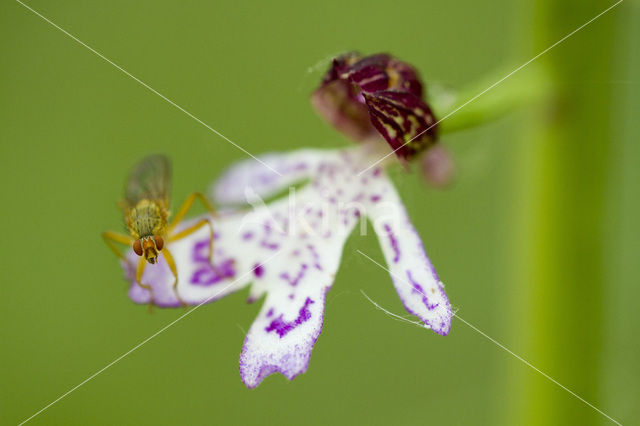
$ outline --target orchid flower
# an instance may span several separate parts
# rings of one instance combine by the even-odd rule
[[[336,59],[322,85],[313,96],[313,103],[324,117],[340,130],[363,142],[355,147],[334,150],[302,149],[291,152],[268,154],[233,165],[214,184],[210,195],[218,205],[229,206],[217,216],[209,218],[215,228],[213,265],[208,260],[210,234],[204,229],[170,245],[180,277],[177,289],[181,300],[177,298],[172,288],[174,277],[163,258],[155,265],[146,269],[141,281],[152,286],[154,294],[136,284],[134,271],[128,264],[135,265],[136,255],[131,251],[124,265],[131,283],[129,295],[135,303],[150,303],[164,307],[177,307],[184,303],[198,305],[218,299],[249,286],[249,302],[264,298],[261,309],[246,337],[240,358],[240,376],[247,387],[254,388],[268,375],[278,372],[291,379],[307,370],[313,346],[321,333],[326,294],[332,286],[347,238],[358,225],[369,219],[378,238],[395,288],[407,311],[420,318],[424,326],[444,336],[450,331],[452,311],[442,283],[426,255],[421,241],[385,168],[390,161],[371,166],[390,150],[378,135],[382,135],[404,163],[435,144],[435,128],[424,131],[436,121],[422,97],[422,87],[415,72],[410,66],[383,54],[361,59],[355,53]],[[305,181],[304,187],[267,204],[262,201]],[[405,146],[400,146],[423,131],[423,135]]]

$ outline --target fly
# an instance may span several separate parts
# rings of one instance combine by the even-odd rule
[[[126,262],[126,257],[115,243],[130,246],[139,257],[136,270],[136,281],[139,286],[148,290],[152,296],[149,304],[153,304],[153,286],[141,282],[146,263],[153,264],[158,263],[158,256],[162,253],[174,277],[173,290],[179,301],[184,304],[177,291],[178,274],[174,258],[166,245],[179,240],[193,233],[203,227],[208,226],[210,231],[209,260],[210,264],[213,251],[214,230],[211,222],[205,218],[188,227],[176,232],[176,227],[185,217],[196,199],[200,200],[210,214],[215,216],[215,211],[202,193],[196,192],[190,194],[170,221],[171,163],[165,155],[154,155],[143,158],[132,170],[125,185],[125,196],[120,205],[124,215],[124,223],[130,235],[107,231],[102,234],[104,241],[115,254]]]

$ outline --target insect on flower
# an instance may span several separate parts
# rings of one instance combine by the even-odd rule
[[[214,209],[201,192],[195,192],[190,194],[182,205],[173,219],[169,222],[170,211],[171,167],[169,159],[163,155],[153,155],[143,158],[132,170],[125,185],[125,196],[120,206],[124,214],[124,223],[130,235],[107,231],[102,234],[104,241],[117,256],[126,262],[126,257],[119,249],[116,243],[130,246],[139,257],[136,272],[136,281],[139,286],[148,290],[151,294],[151,303],[153,303],[152,286],[141,282],[146,263],[154,264],[158,262],[158,257],[161,251],[174,277],[173,290],[177,298],[182,302],[177,292],[178,274],[174,258],[166,245],[186,237],[204,226],[208,226],[210,231],[209,248],[209,262],[213,252],[214,231],[210,221],[205,217],[188,227],[175,232],[177,226],[187,214],[196,199],[199,199],[211,215],[215,215]]]
[[[180,273],[189,279],[181,280],[180,292],[189,305],[199,305],[221,299],[250,285],[248,302],[262,300],[262,307],[246,336],[239,362],[241,379],[250,389],[258,386],[266,376],[279,372],[290,380],[308,370],[312,350],[322,331],[327,293],[331,288],[341,263],[346,243],[358,224],[370,223],[378,239],[394,286],[406,310],[437,334],[448,335],[454,315],[442,282],[426,254],[422,241],[386,168],[394,163],[379,159],[392,148],[400,160],[407,163],[437,146],[435,127],[420,133],[437,122],[422,96],[422,87],[415,69],[387,55],[351,56],[336,59],[321,86],[314,94],[314,104],[329,122],[362,143],[355,147],[325,150],[306,147],[287,153],[266,153],[257,160],[251,158],[232,166],[216,181],[211,194],[216,203],[226,207],[218,216],[203,216],[215,224],[216,254],[214,265],[205,255],[211,238],[203,228],[172,247]],[[143,279],[154,286],[156,299],[137,283],[131,273],[129,296],[135,303],[150,303],[160,306],[178,306],[180,302],[171,290],[175,278],[167,267],[146,270]],[[308,182],[288,197],[275,197],[289,187]],[[404,144],[414,137],[419,144]],[[261,204],[252,202],[261,199],[272,200]],[[129,260],[136,256],[128,252]]]

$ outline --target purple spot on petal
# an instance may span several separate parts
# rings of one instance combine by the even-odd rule
[[[263,228],[265,232],[267,235],[271,233],[272,229],[272,228],[268,221],[265,221],[263,224]]]
[[[264,274],[264,270],[262,265],[260,264],[255,264],[253,270],[254,274],[256,277],[260,277]]]
[[[379,200],[380,202],[381,196],[376,194],[377,195],[372,195],[370,198],[371,201],[375,203],[377,203]]]
[[[271,322],[269,326],[265,328],[265,332],[270,332],[274,331],[282,338],[288,334],[291,331],[301,324],[307,321],[311,318],[311,313],[308,307],[311,304],[316,303],[309,298],[307,298],[304,304],[300,310],[298,315],[296,319],[290,322],[284,321],[282,314]]]
[[[394,260],[393,258],[394,264],[398,262],[400,257],[400,253],[399,249],[398,242],[395,237],[391,228],[388,224],[384,224],[384,228],[387,233],[389,240],[393,250],[394,250]]]
[[[267,241],[262,241],[261,244],[261,246],[270,250],[276,250],[279,248],[279,244],[275,243],[265,242]]]
[[[253,234],[250,230],[249,232],[247,232],[242,235],[242,239],[246,241],[247,241],[253,238]]]
[[[207,262],[203,264],[201,268],[197,269],[193,274],[189,283],[200,286],[208,286],[216,284],[227,278],[235,277],[234,262],[232,259],[227,259],[215,266],[215,267]]]
[[[209,239],[204,239],[206,240],[199,241],[195,243],[193,250],[192,258],[194,262],[209,262],[209,251],[210,243]]]
[[[415,281],[412,276],[411,271],[407,270],[407,277],[413,288],[412,292],[417,293],[422,295],[422,301],[425,306],[428,310],[434,310],[440,303],[430,304],[426,293],[420,284]]]
[[[319,270],[322,271],[323,269],[319,261],[320,258],[313,245],[309,244],[307,247],[311,253],[314,260],[314,267]]]
[[[303,263],[295,277],[291,277],[289,273],[285,272],[280,275],[280,279],[281,278],[288,282],[290,285],[295,287],[304,276],[305,273],[307,268],[308,268],[307,264]]]
[[[228,258],[221,261],[214,265],[209,262],[209,253],[210,241],[206,239],[196,243],[193,248],[192,257],[193,261],[199,266],[190,278],[190,283],[196,285],[203,286],[207,286],[219,283],[225,279],[235,276],[234,260]]]
[[[270,308],[266,315],[267,317],[271,317],[272,316],[274,312],[273,308]]]

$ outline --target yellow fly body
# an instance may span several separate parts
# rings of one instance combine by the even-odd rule
[[[140,257],[136,270],[136,283],[151,292],[151,303],[153,303],[153,287],[140,281],[147,263],[155,264],[161,252],[165,259],[175,278],[173,286],[177,298],[182,302],[177,291],[178,273],[173,256],[164,245],[186,237],[204,226],[208,226],[210,233],[210,243],[209,260],[211,260],[213,249],[213,228],[210,221],[205,218],[178,232],[173,231],[186,215],[196,199],[200,200],[211,215],[215,215],[214,210],[203,194],[196,192],[189,195],[178,211],[174,218],[170,221],[171,164],[168,158],[162,155],[152,155],[141,160],[132,170],[126,183],[124,200],[120,204],[124,214],[124,220],[129,236],[109,231],[103,233],[103,238],[111,250],[120,258],[126,261],[126,258],[115,243],[127,245]]]

